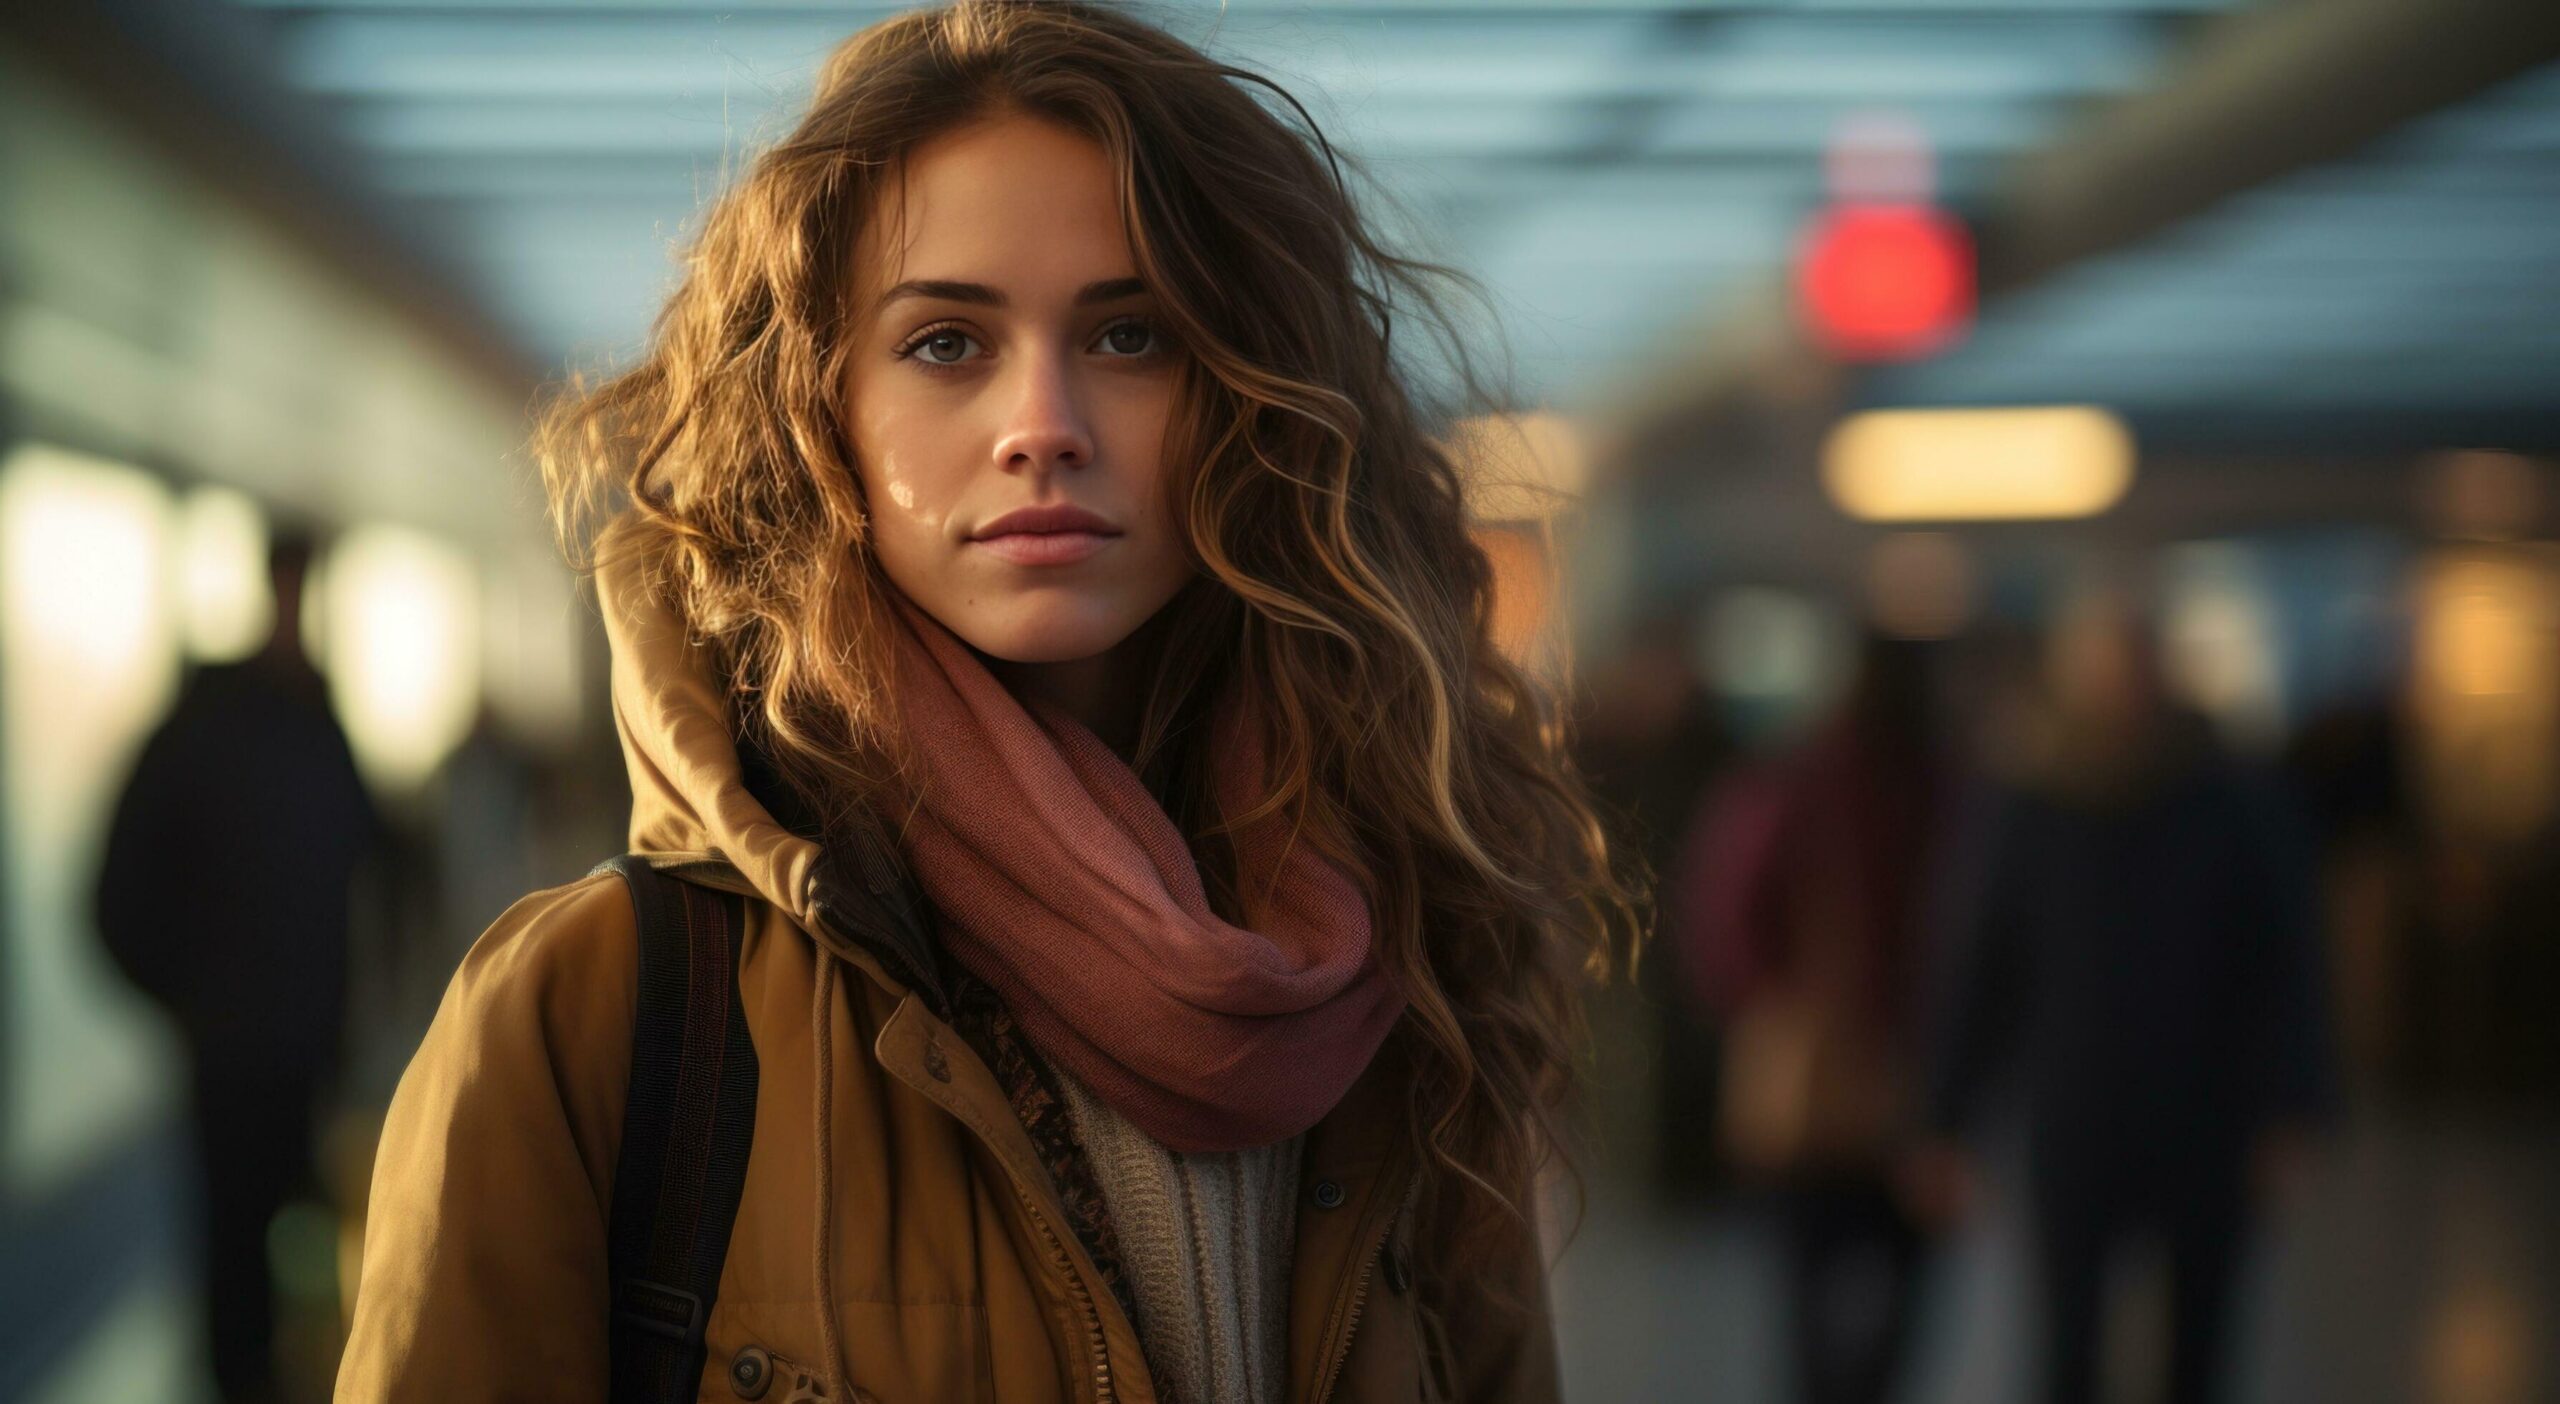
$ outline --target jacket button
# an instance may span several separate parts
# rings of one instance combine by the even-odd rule
[[[742,1399],[753,1400],[763,1397],[769,1389],[773,1376],[771,1355],[764,1349],[755,1345],[742,1349],[734,1358],[728,1374],[734,1393]]]
[[[1318,1207],[1328,1209],[1339,1207],[1343,1203],[1345,1196],[1342,1186],[1336,1181],[1329,1179],[1320,1179],[1315,1185],[1313,1191],[1314,1201]]]
[[[1411,1285],[1411,1270],[1409,1260],[1402,1244],[1391,1240],[1383,1247],[1382,1254],[1384,1273],[1388,1286],[1398,1295],[1406,1294]]]

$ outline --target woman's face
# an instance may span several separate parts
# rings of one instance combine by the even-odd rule
[[[1007,116],[942,135],[917,149],[869,219],[859,247],[851,365],[843,387],[876,552],[889,581],[968,644],[1001,660],[1034,664],[1091,658],[1119,644],[1167,603],[1193,574],[1164,495],[1163,445],[1179,353],[1157,326],[1155,298],[1138,282],[1108,154],[1092,139],[1035,118]]]

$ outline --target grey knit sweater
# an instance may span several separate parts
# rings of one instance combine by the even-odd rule
[[[1124,1117],[1062,1068],[1055,1069],[1076,1132],[1108,1208],[1139,1314],[1138,1331],[1159,1395],[1171,1404],[1260,1404],[1281,1399],[1286,1385],[1286,1334],[1302,1135],[1267,1147],[1224,1153],[1183,1153],[1170,1150]]]

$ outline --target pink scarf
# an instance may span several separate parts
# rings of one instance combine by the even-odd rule
[[[954,957],[999,993],[1036,1048],[1157,1140],[1177,1151],[1219,1151],[1268,1145],[1307,1130],[1339,1102],[1384,1041],[1405,1003],[1373,955],[1368,899],[1356,880],[1272,815],[1230,836],[1247,902],[1268,893],[1246,930],[1214,915],[1184,837],[1134,770],[1090,729],[1049,702],[1018,700],[955,634],[901,596],[897,696],[924,762],[923,804],[908,829],[908,852]],[[1268,781],[1248,699],[1232,687],[1212,707],[1214,788],[1222,820],[1258,802]]]

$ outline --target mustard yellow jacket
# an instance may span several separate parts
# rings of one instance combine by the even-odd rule
[[[637,577],[609,571],[599,583],[614,660],[612,690],[634,795],[630,843],[652,863],[748,898],[739,987],[761,1073],[745,1191],[711,1315],[701,1401],[825,1399],[821,1311],[834,1316],[855,1401],[979,1401],[983,1404],[1150,1404],[1156,1397],[1132,1324],[1073,1232],[1048,1172],[993,1074],[915,988],[931,962],[865,892],[829,880],[814,844],[785,828],[749,793],[719,697],[677,617]],[[372,1181],[360,1282],[335,1395],[339,1401],[602,1401],[607,1385],[607,1229],[637,995],[636,917],[620,879],[606,873],[524,897],[482,935],[462,963],[389,1108]],[[1287,1401],[1554,1400],[1560,1389],[1537,1234],[1519,1230],[1505,1288],[1538,1304],[1531,1322],[1473,1307],[1485,1283],[1433,1284],[1436,1233],[1416,1225],[1399,1090],[1402,1040],[1393,1038],[1343,1102],[1307,1135],[1293,1263]],[[770,1383],[741,1390],[732,1368],[750,1352]],[[1418,1290],[1433,1290],[1438,1313],[1417,1313]]]

